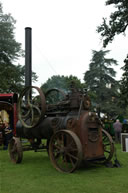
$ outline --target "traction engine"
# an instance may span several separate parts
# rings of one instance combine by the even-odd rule
[[[79,167],[82,161],[92,162],[97,163],[109,163],[113,157],[114,153],[114,144],[112,138],[109,133],[104,130],[101,122],[96,113],[90,111],[91,103],[90,99],[86,92],[81,91],[77,90],[73,84],[72,84],[70,92],[66,95],[62,90],[56,89],[51,89],[44,94],[40,88],[33,86],[26,87],[20,95],[19,98],[17,107],[18,109],[18,119],[16,130],[16,134],[11,141],[9,145],[9,151],[11,159],[14,163],[21,163],[23,156],[23,151],[27,150],[32,149],[36,151],[46,149],[50,158],[51,162],[55,168],[59,171],[68,173],[72,172]],[[28,139],[30,145],[26,147],[22,145],[22,138]],[[42,144],[42,140],[46,140],[46,145]]]

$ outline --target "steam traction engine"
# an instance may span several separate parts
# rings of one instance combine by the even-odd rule
[[[19,98],[18,107],[18,112],[19,120],[17,124],[16,132],[16,136],[12,139],[9,146],[9,151],[12,162],[19,163],[22,161],[23,152],[24,148],[21,144],[21,138],[27,138],[30,142],[30,147],[36,151],[39,149],[47,148],[50,159],[54,167],[58,170],[62,172],[73,172],[79,166],[82,161],[90,161],[96,162],[105,163],[109,162],[112,158],[114,153],[114,146],[113,141],[110,135],[104,130],[100,121],[96,113],[90,111],[91,102],[87,94],[79,91],[72,85],[70,93],[66,94],[58,89],[51,89],[44,95],[42,91],[37,87],[31,86],[24,89]],[[42,144],[42,139],[46,139],[47,143],[45,147]],[[35,97],[35,91],[39,92]],[[57,99],[57,101],[51,101]]]

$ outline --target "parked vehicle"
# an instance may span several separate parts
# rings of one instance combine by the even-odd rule
[[[21,138],[29,139],[30,145],[27,149],[38,151],[38,150],[43,149],[47,150],[51,161],[53,165],[58,171],[65,172],[73,172],[77,168],[78,168],[82,161],[96,162],[101,163],[108,163],[112,160],[114,153],[114,144],[112,138],[108,132],[103,129],[102,124],[96,113],[90,111],[91,102],[86,92],[79,91],[73,86],[71,86],[71,90],[67,95],[62,91],[58,89],[51,89],[44,95],[42,91],[37,87],[31,86],[25,88],[21,94],[17,105],[19,121],[17,123],[16,132],[16,136],[10,141],[9,151],[11,159],[14,163],[21,163],[23,156],[23,151],[26,150],[21,141]],[[54,103],[49,103],[51,97],[55,96],[55,92],[57,95],[58,101]],[[42,143],[42,139],[46,139],[47,143],[45,147]],[[35,97],[35,89],[39,93]]]

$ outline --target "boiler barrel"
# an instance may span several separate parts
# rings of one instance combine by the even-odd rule
[[[53,133],[57,131],[57,130],[64,129],[65,125],[64,122],[65,124],[65,117],[47,117],[43,119],[42,122],[39,123],[36,127],[30,128],[26,128],[22,125],[21,121],[18,121],[16,127],[16,133],[17,137],[28,138],[28,139],[33,138],[50,139],[50,138],[53,134]]]

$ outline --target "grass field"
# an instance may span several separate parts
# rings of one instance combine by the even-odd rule
[[[58,172],[52,165],[46,152],[36,152],[38,153],[32,151],[24,152],[24,155],[22,163],[16,165],[11,162],[7,151],[3,151],[0,146],[0,193],[59,193],[128,193],[128,153],[122,152],[119,144],[116,145],[117,151],[117,155],[118,159],[123,166],[120,168],[108,168],[104,166],[97,166],[91,165],[87,167],[82,167],[74,172],[70,174],[66,174]]]

